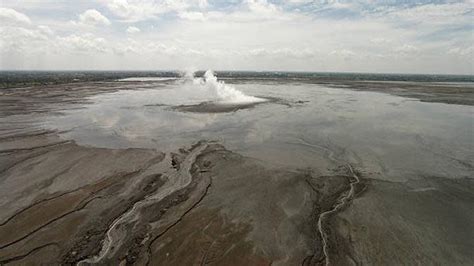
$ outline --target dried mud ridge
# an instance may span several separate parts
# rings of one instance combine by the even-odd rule
[[[326,229],[327,225],[327,221],[331,215],[335,215],[336,213],[349,205],[351,200],[356,196],[357,192],[361,192],[366,187],[358,188],[360,184],[361,180],[358,174],[354,171],[353,167],[349,164],[347,164],[347,168],[350,174],[348,177],[350,187],[348,191],[344,191],[340,196],[335,203],[329,210],[323,212],[319,215],[318,224],[317,222],[318,230],[321,236],[322,246],[322,250],[323,252],[325,265],[330,265],[331,259],[330,261],[329,249],[330,247],[329,242],[328,229]]]
[[[222,172],[214,172],[213,168],[226,163],[240,167],[248,163],[246,159],[225,149],[217,143],[201,141],[189,149],[181,149],[176,153],[165,154],[157,153],[147,154],[148,161],[133,171],[116,173],[92,183],[71,190],[50,194],[39,194],[36,199],[0,221],[0,265],[13,263],[24,264],[39,262],[50,264],[84,265],[95,264],[114,264],[119,263],[143,265],[155,265],[163,254],[159,249],[165,249],[170,237],[178,231],[200,230],[187,225],[189,221],[183,221],[188,214],[193,217],[214,209],[212,204],[202,203],[209,193],[213,182],[213,178],[221,178]],[[313,258],[329,263],[330,233],[326,222],[339,210],[346,207],[355,195],[360,179],[351,166],[347,167],[352,176],[340,176],[335,178],[338,184],[332,185],[332,177],[315,178],[304,175],[298,176],[314,194],[316,200],[311,216],[318,217],[310,227],[315,228],[317,223],[318,235],[315,244],[322,246],[322,252],[300,260],[306,265],[315,264]],[[80,147],[71,142],[52,142],[48,140],[51,144],[18,149],[10,149],[1,151],[18,159],[3,169],[3,173],[9,175],[25,168],[38,167],[50,156],[70,150],[91,156],[95,153],[110,152],[114,151]],[[226,256],[232,257],[245,255],[259,257],[266,257],[261,254],[253,254],[253,247],[260,245],[246,239],[252,225],[243,225],[247,230],[224,228],[226,234],[233,233],[233,240],[213,240],[212,249],[221,248],[231,254],[222,254],[216,259],[215,251],[189,253],[187,257],[195,257],[204,262],[218,261]],[[73,172],[77,160],[41,184],[45,189],[54,184],[55,180]],[[37,142],[55,133],[26,134],[23,139]],[[305,237],[310,241],[314,236],[309,232]],[[210,224],[220,215],[215,212]],[[275,260],[271,256],[263,260]],[[195,209],[204,207],[205,211]],[[239,244],[231,243],[236,239]],[[232,254],[237,251],[244,253]],[[233,206],[219,206],[223,208]],[[222,241],[226,244],[218,244]]]
[[[167,210],[189,199],[197,198],[198,193],[190,190],[207,190],[210,185],[209,181],[198,183],[197,177],[199,174],[195,168],[194,161],[199,152],[206,147],[205,142],[201,142],[188,151],[181,150],[182,154],[174,154],[174,160],[161,154],[152,157],[143,167],[131,172],[115,174],[96,183],[84,186],[65,192],[44,196],[2,220],[0,227],[0,233],[3,237],[0,241],[0,263],[4,264],[22,260],[29,256],[37,254],[43,249],[52,248],[63,251],[51,258],[39,257],[54,262],[60,262],[56,259],[62,256],[61,263],[68,264],[75,263],[83,257],[97,252],[101,242],[103,242],[102,249],[94,260],[100,261],[109,255],[111,248],[117,250],[118,246],[128,247],[132,239],[127,239],[117,227],[125,228],[139,219],[141,224],[155,221],[166,214]],[[22,153],[26,150],[32,154],[6,167],[5,172],[21,167],[29,160],[40,157],[45,160],[46,154],[69,148],[78,148],[74,144],[66,143],[60,143],[56,145],[44,145],[7,152],[12,153]],[[50,231],[59,231],[61,225],[74,223],[74,215],[84,211],[88,211],[82,224],[78,226],[63,239],[57,241],[46,232]],[[149,207],[158,207],[158,212],[150,212]],[[89,206],[99,200],[105,200],[96,206]],[[175,164],[178,157],[182,157],[179,167]],[[35,240],[40,243],[47,242],[33,248]],[[156,228],[163,229],[168,224],[164,223]],[[123,194],[128,187],[132,193]],[[62,174],[66,174],[72,167],[68,167]],[[64,231],[56,233],[66,234],[70,232]],[[200,183],[207,183],[203,187]],[[146,219],[139,216],[145,215]],[[49,184],[54,183],[50,179]],[[114,196],[119,193],[119,197]]]
[[[399,96],[408,98],[417,99],[423,102],[431,102],[451,104],[474,106],[474,89],[468,85],[466,86],[461,86],[454,84],[430,82],[392,82],[370,81],[354,81],[350,82],[344,81],[328,81],[323,83],[327,86],[362,91],[375,91]]]
[[[309,263],[308,256],[324,262],[333,239],[329,223],[336,210],[346,207],[353,196],[352,179],[346,174],[338,173],[334,176],[309,176],[306,172],[267,169],[254,160],[229,151],[217,143],[202,141],[189,148],[165,154],[155,150],[139,149],[118,150],[79,146],[74,141],[58,138],[60,132],[44,130],[35,126],[35,121],[44,114],[74,108],[84,103],[87,96],[124,89],[123,84],[86,83],[73,85],[32,87],[2,90],[0,114],[0,211],[0,264],[46,264],[50,265],[99,264],[173,265],[182,264],[260,265],[279,262],[291,264]]]
[[[264,96],[257,96],[258,98],[265,99],[265,101],[258,102],[244,103],[224,103],[224,104],[216,102],[203,102],[198,104],[184,105],[174,106],[168,107],[168,109],[180,112],[205,113],[219,113],[236,112],[240,110],[249,109],[254,108],[260,105],[269,104],[276,104],[283,105],[289,107],[298,107],[308,102],[309,101],[301,100],[293,101],[285,100],[280,98]],[[161,105],[147,105],[148,107],[155,106],[163,106]]]
[[[107,149],[79,146],[73,141],[61,139],[58,132],[42,130],[34,124],[46,115],[80,107],[91,95],[136,88],[136,83],[87,83],[5,89],[0,92],[0,265],[74,265],[78,264],[149,265],[326,265],[411,263],[422,264],[472,265],[472,233],[474,214],[472,210],[474,183],[471,178],[451,179],[429,176],[403,183],[382,180],[360,173],[363,162],[357,155],[329,143],[311,143],[302,137],[291,144],[304,146],[339,168],[327,171],[317,164],[311,171],[290,169],[272,169],[255,160],[227,150],[217,143],[199,142],[192,147],[165,154],[155,150],[141,149]],[[376,90],[421,100],[472,105],[472,89],[433,85],[375,83],[361,82],[346,87],[361,90]],[[428,153],[454,163],[459,168],[472,170],[472,162],[448,155],[420,135],[418,139]],[[306,103],[299,101],[293,103],[275,102],[293,107]]]

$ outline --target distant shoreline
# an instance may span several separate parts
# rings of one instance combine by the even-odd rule
[[[469,83],[474,82],[474,75],[445,75],[423,74],[399,74],[355,73],[317,72],[290,72],[268,71],[215,71],[216,75],[220,79],[253,80],[265,80],[290,81],[316,83],[359,81],[374,81],[385,82],[389,81],[402,82],[458,82]],[[183,72],[174,70],[170,71],[11,71],[0,71],[0,89],[28,86],[63,84],[80,82],[101,81],[108,81],[120,79],[140,77],[179,77],[183,76]],[[205,71],[196,71],[194,76],[202,76]]]

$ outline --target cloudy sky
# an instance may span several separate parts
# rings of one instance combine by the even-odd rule
[[[157,70],[176,69],[263,70],[426,73],[474,74],[474,1],[378,0],[345,1],[327,0],[95,0],[0,0],[0,69],[83,70]]]

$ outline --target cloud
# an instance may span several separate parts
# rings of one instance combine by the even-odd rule
[[[129,45],[127,46],[120,46],[113,49],[114,53],[118,55],[123,56],[133,54],[138,54],[138,52],[135,48],[134,46]]]
[[[208,19],[208,16],[205,16],[204,13],[200,12],[182,12],[177,15],[182,19],[183,19],[194,21],[203,21]]]
[[[180,19],[192,21],[213,21],[217,23],[252,23],[260,21],[288,21],[299,18],[295,14],[286,12],[280,7],[265,0],[245,0],[235,7],[234,9],[222,11],[209,11],[205,12],[199,11],[189,11],[187,10],[178,12],[178,16]]]
[[[245,21],[247,22],[265,20],[271,20],[275,21],[284,20],[290,20],[296,17],[290,12],[285,12],[281,7],[274,4],[270,3],[266,0],[246,0],[241,4],[243,4],[242,9],[244,9],[229,15],[235,21]]]
[[[356,53],[350,50],[344,49],[340,49],[342,50],[334,50],[329,53],[330,56],[333,56],[337,58],[341,58],[347,61],[348,60],[352,59],[355,55],[356,57]]]
[[[468,3],[447,3],[443,4],[433,4],[421,5],[409,8],[399,9],[389,14],[399,19],[416,22],[427,22],[436,24],[439,23],[450,23],[458,21],[459,18],[465,16],[469,17],[471,13],[474,9],[473,5]]]
[[[96,26],[97,25],[109,25],[112,23],[107,18],[98,11],[94,9],[90,9],[88,10],[87,10],[83,13],[79,15],[79,23],[86,25]]]
[[[450,39],[449,34],[438,34],[441,32],[451,32],[455,29],[465,29],[472,32],[473,22],[472,14],[474,13],[474,6],[472,3],[464,2],[458,2],[450,3],[417,5],[408,7],[400,7],[384,9],[374,15],[387,22],[395,25],[401,28],[411,29],[418,32],[419,38],[433,37]]]
[[[305,4],[313,2],[315,0],[288,0],[289,3],[296,4]]]
[[[247,54],[245,51],[242,53],[252,56],[260,56],[271,57],[278,58],[276,57],[285,58],[295,58],[300,59],[304,58],[306,59],[310,58],[315,57],[318,55],[319,51],[313,49],[307,48],[300,49],[294,48],[282,48],[272,49],[260,48],[256,48],[254,49],[250,49]]]
[[[160,54],[167,56],[173,56],[171,57],[182,56],[197,56],[206,55],[203,52],[192,48],[184,47],[180,45],[166,44],[159,42],[152,42],[154,43],[149,43],[143,47],[145,51],[145,53]]]
[[[156,18],[160,15],[165,13],[172,12],[176,12],[183,11],[193,6],[202,6],[203,8],[207,6],[207,1],[203,1],[167,0],[152,0],[148,1],[134,0],[108,0],[104,2],[108,9],[115,15],[121,18],[126,21],[141,21]]]
[[[108,45],[105,39],[101,37],[97,37],[89,33],[84,34],[74,34],[63,37],[58,38],[58,42],[62,47],[63,51],[70,51],[83,53],[94,52],[104,53],[108,51]]]
[[[271,3],[266,0],[245,0],[241,2],[237,2],[233,8],[223,11],[214,10],[207,12],[203,12],[212,7],[207,0],[151,0],[147,1],[135,0],[110,0],[108,1],[102,0],[106,7],[115,15],[125,21],[133,22],[151,20],[156,19],[162,15],[171,13],[176,14],[178,18],[186,20],[201,21],[211,19],[219,19],[225,16],[236,21],[240,21],[272,19],[277,20],[288,19],[288,17],[281,7]]]
[[[10,8],[6,8],[0,7],[0,24],[5,25],[29,24],[31,24],[31,21],[29,17],[22,13],[18,12],[15,10]]]
[[[142,20],[147,19],[154,16],[154,12],[155,8],[151,3],[135,3],[137,4],[130,3],[126,0],[111,0],[107,2],[107,6],[112,13],[117,16],[123,18],[130,20]]]
[[[24,64],[35,62],[42,68],[98,68],[112,69],[119,68],[176,69],[190,64],[201,68],[263,70],[268,69],[318,71],[417,72],[472,73],[473,13],[472,2],[462,1],[366,1],[256,0],[209,1],[205,0],[98,0],[92,1],[42,0],[30,0],[23,3],[19,1],[3,1],[0,10],[0,56],[5,59],[0,62],[0,69],[23,60]],[[130,35],[146,30],[146,34],[140,34]],[[91,60],[82,60],[87,54]],[[106,24],[109,27],[93,27]]]
[[[370,42],[375,44],[377,45],[388,44],[392,42],[390,39],[382,38],[373,38],[369,40],[371,41]]]
[[[1,52],[17,52],[28,53],[35,50],[40,50],[46,47],[49,47],[49,39],[51,38],[40,29],[36,29],[13,26],[2,26],[0,29],[0,42]]]
[[[127,33],[132,34],[141,32],[142,31],[138,28],[133,26],[129,26],[126,30]]]
[[[469,46],[471,47],[457,47],[451,48],[448,52],[448,54],[452,54],[458,56],[463,56],[461,57],[467,56],[473,58],[474,54],[474,46]]]
[[[206,0],[198,0],[198,5],[200,9],[204,9],[208,7],[209,5],[208,1]]]
[[[279,11],[279,7],[271,3],[267,2],[267,0],[246,0],[245,2],[248,8],[252,11],[256,13],[267,14],[271,14]]]
[[[406,44],[403,45],[398,47],[397,46],[394,50],[394,52],[400,54],[405,55],[419,52],[420,50],[420,49],[412,45]]]
[[[46,35],[52,36],[53,34],[54,36],[54,31],[48,26],[40,25],[39,27],[38,25],[38,30],[42,33]]]

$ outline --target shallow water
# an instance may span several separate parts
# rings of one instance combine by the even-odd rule
[[[281,83],[269,81],[251,81],[239,82],[232,86],[248,95],[279,98],[283,101],[262,103],[252,108],[228,113],[192,113],[173,110],[172,106],[197,103],[208,100],[204,94],[193,91],[193,87],[185,85],[179,80],[156,80],[156,88],[139,89],[141,84],[136,82],[138,90],[126,90],[90,97],[91,102],[80,109],[65,111],[62,116],[47,117],[41,124],[48,128],[68,130],[62,137],[74,139],[78,144],[111,148],[152,148],[169,151],[190,145],[201,139],[218,140],[231,150],[256,158],[276,167],[312,168],[322,173],[343,162],[351,162],[368,175],[393,181],[404,181],[425,176],[438,176],[451,178],[472,177],[474,161],[473,143],[473,110],[471,106],[452,105],[439,103],[426,103],[382,93],[331,88],[320,85],[295,83]]]

